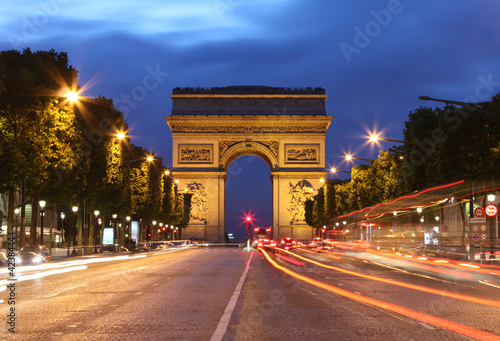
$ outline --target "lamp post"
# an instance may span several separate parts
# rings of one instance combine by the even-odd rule
[[[39,205],[41,209],[40,208],[41,216],[41,229],[40,240],[40,244],[43,245],[43,232],[44,214],[44,208],[46,204],[46,201],[42,200],[40,202],[39,200]]]
[[[17,230],[18,222],[19,208],[15,208],[14,210],[15,220],[15,228],[14,230],[15,232],[14,242],[17,246],[17,232],[18,232]]]
[[[72,210],[74,214],[74,232],[72,233],[73,237],[73,247],[75,244],[76,235],[77,227],[77,218],[78,206],[74,206],[73,205]]]
[[[114,224],[113,229],[113,243],[115,244],[118,239],[117,237],[118,235],[118,231],[116,227],[117,227],[116,222],[117,214],[113,214],[112,216]]]
[[[452,100],[448,100],[432,98],[428,96],[419,96],[418,98],[421,100],[430,101],[443,102],[441,103],[450,104],[464,106],[475,105],[479,105],[489,103],[491,102],[482,102],[472,103],[457,101]]]
[[[126,216],[125,236],[126,245],[127,249],[131,250],[130,249],[130,242],[129,244],[130,238],[130,222],[131,218],[130,216]]]
[[[376,161],[374,159],[370,159],[364,158],[355,157],[349,154],[348,153],[345,157],[345,159],[349,161],[354,160],[360,160],[370,162]]]
[[[60,217],[61,217],[62,231],[63,229],[66,235],[66,237],[65,239],[68,244],[69,238],[69,228],[67,229],[65,228],[64,223],[65,216],[64,212],[61,212]],[[62,243],[62,241],[64,234],[60,237],[60,243]]]
[[[385,141],[390,142],[404,144],[404,141],[395,139],[386,138],[382,138],[375,134],[372,134],[369,139],[370,139],[371,142]]]
[[[98,217],[100,213],[99,210],[95,210],[94,212],[95,220],[94,236],[94,251],[92,252],[97,253],[98,251],[97,252],[96,238],[96,231],[98,227]]]

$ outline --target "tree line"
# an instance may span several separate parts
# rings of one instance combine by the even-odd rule
[[[403,144],[380,151],[378,158],[369,164],[353,166],[350,180],[327,180],[314,198],[306,203],[306,222],[317,229],[322,228],[332,218],[427,188],[460,180],[478,180],[485,181],[498,179],[500,167],[500,100],[498,95],[488,102],[459,106],[447,105],[442,108],[420,107],[410,112],[403,131]]]
[[[94,98],[81,98],[76,102],[71,102],[65,95],[68,90],[78,91],[77,79],[78,71],[69,64],[67,53],[52,50],[32,52],[29,48],[21,51],[14,50],[0,51],[0,179],[1,193],[7,193],[8,202],[7,223],[9,235],[13,230],[15,208],[20,210],[20,246],[37,243],[37,228],[40,214],[38,202],[42,199],[47,202],[47,209],[70,216],[72,206],[78,206],[78,244],[94,245],[97,226],[91,214],[98,210],[103,223],[107,222],[113,214],[117,214],[123,222],[126,215],[145,224],[155,219],[180,228],[188,225],[190,194],[178,194],[175,184],[163,165],[161,158],[145,159],[152,154],[141,147],[132,145],[126,133],[129,127],[122,113],[115,108],[112,100],[101,96]],[[26,228],[26,207],[30,203],[32,208],[31,225]],[[84,236],[81,232],[84,224],[87,230]],[[29,230],[29,241],[25,241],[25,234]],[[84,207],[89,216],[83,216]]]

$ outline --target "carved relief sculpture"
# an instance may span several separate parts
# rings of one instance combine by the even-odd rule
[[[211,163],[213,154],[212,149],[212,145],[178,145],[178,151],[179,163]]]
[[[285,147],[285,151],[286,163],[319,163],[319,145],[300,145],[286,144]]]
[[[188,190],[187,193],[192,194],[191,205],[190,220],[194,220],[205,221],[207,220],[208,213],[207,206],[207,195],[204,186],[200,183],[193,182],[186,185]]]
[[[309,182],[305,180],[301,180],[294,186],[290,181],[289,185],[290,187],[289,191],[290,197],[290,203],[288,209],[292,222],[305,222],[305,201],[314,198],[315,192],[312,186]]]

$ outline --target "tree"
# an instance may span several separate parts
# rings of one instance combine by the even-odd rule
[[[74,160],[78,151],[68,147],[76,137],[74,113],[61,99],[61,90],[76,85],[76,72],[68,63],[67,54],[50,51],[40,51],[33,53],[27,48],[23,53],[13,50],[0,52],[0,68],[3,72],[0,99],[0,159],[3,165],[9,165],[0,169],[0,182],[11,192],[19,188],[24,181],[31,192],[32,212],[32,222],[30,234],[30,243],[36,243],[36,228],[38,221],[38,201],[42,191],[47,185],[50,178],[55,172],[68,170],[75,166]],[[14,207],[9,205],[9,217],[13,216]],[[9,232],[12,231],[12,218],[9,218]],[[22,229],[20,234],[24,236]]]

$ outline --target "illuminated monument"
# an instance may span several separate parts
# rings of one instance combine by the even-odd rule
[[[315,195],[325,179],[325,135],[333,117],[326,115],[325,104],[327,96],[323,89],[290,89],[260,86],[232,86],[230,87],[205,89],[179,88],[173,90],[171,97],[173,102],[172,114],[165,117],[172,132],[173,142],[173,175],[178,182],[178,190],[192,194],[191,215],[185,237],[203,239],[209,241],[224,241],[225,223],[225,190],[226,174],[231,162],[243,155],[254,155],[264,160],[270,166],[273,194],[273,237],[277,239],[288,236],[301,240],[310,239],[314,236],[315,230],[306,224],[304,202]]]

